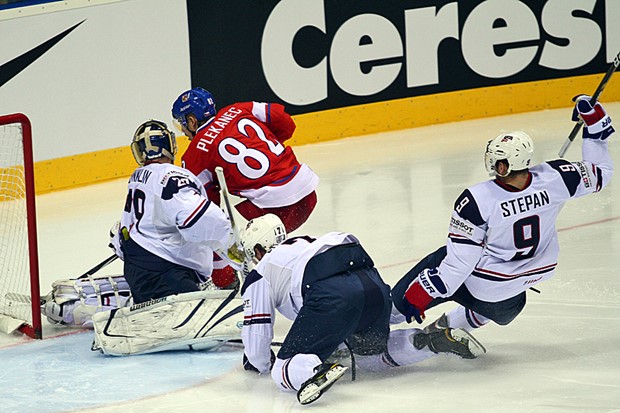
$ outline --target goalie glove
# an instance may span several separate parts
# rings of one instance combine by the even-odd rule
[[[586,126],[584,129],[583,134],[583,139],[596,139],[605,140],[615,131],[611,124],[611,119],[599,102],[592,102],[590,96],[586,95],[578,95],[573,98],[573,100],[576,104],[572,116],[572,120],[577,121],[582,120]]]
[[[420,324],[425,320],[425,311],[434,298],[447,294],[447,288],[441,279],[437,268],[423,270],[407,290],[403,298],[402,305],[407,322],[411,324],[413,317]]]

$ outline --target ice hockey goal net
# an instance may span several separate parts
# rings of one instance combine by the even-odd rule
[[[31,127],[29,119],[23,114],[0,115],[0,331],[11,332],[17,329],[34,338],[42,338],[41,323],[36,226],[35,201],[33,167]]]

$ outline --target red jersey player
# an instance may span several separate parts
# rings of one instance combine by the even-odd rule
[[[247,102],[234,103],[216,112],[214,99],[209,92],[201,88],[194,88],[181,94],[172,105],[172,116],[192,142],[182,157],[183,166],[195,174],[205,186],[209,199],[219,204],[219,188],[214,168],[222,166],[230,193],[246,199],[235,206],[237,210],[247,221],[272,212],[282,220],[289,234],[306,221],[316,205],[317,199],[315,190],[320,179],[307,165],[298,161],[291,147],[282,144],[292,136],[296,126],[290,115],[285,112],[284,106],[275,103]],[[215,285],[220,284],[214,276]]]

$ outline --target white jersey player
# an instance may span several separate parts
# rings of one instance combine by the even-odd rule
[[[174,135],[163,122],[152,120],[141,125],[135,133],[131,147],[136,160],[140,165],[129,179],[127,196],[121,222],[116,252],[124,261],[124,274],[130,286],[135,304],[177,293],[197,291],[199,282],[210,276],[214,251],[222,251],[224,255],[231,246],[233,238],[231,224],[221,209],[206,198],[205,190],[196,177],[188,170],[175,166],[173,162],[176,151],[176,141]]]
[[[614,132],[610,118],[599,103],[590,104],[590,96],[577,96],[573,120],[582,119],[586,126],[583,132],[582,161],[572,162],[560,159],[530,167],[534,146],[529,136],[520,131],[500,135],[487,144],[485,160],[487,170],[495,179],[480,183],[465,190],[456,200],[450,223],[447,244],[424,259],[405,275],[393,289],[394,305],[410,322],[412,317],[422,323],[425,310],[447,300],[455,301],[461,305],[443,316],[426,331],[440,327],[465,328],[470,329],[480,327],[491,320],[502,325],[510,323],[525,306],[525,291],[552,276],[558,263],[559,247],[556,226],[557,216],[567,200],[598,192],[610,181],[613,171],[613,164],[608,151],[608,137]]]
[[[283,391],[296,391],[299,402],[305,405],[314,401],[345,373],[346,367],[327,360],[344,341],[360,366],[375,371],[415,363],[439,353],[454,353],[466,358],[472,358],[484,351],[480,344],[463,330],[445,330],[435,334],[427,334],[418,329],[398,330],[390,332],[389,323],[392,304],[389,296],[390,288],[382,280],[371,259],[353,234],[338,232],[330,232],[316,239],[307,236],[295,237],[286,240],[285,227],[277,216],[269,214],[250,221],[242,236],[242,243],[246,256],[258,263],[254,270],[248,275],[241,290],[244,307],[244,321],[241,335],[244,346],[244,367],[249,370],[271,375],[277,386]],[[270,348],[274,333],[275,309],[293,322],[276,358]]]
[[[127,196],[121,221],[111,229],[111,244],[118,256],[124,260],[124,275],[106,276],[93,276],[94,272],[112,261],[113,256],[77,279],[59,280],[54,283],[52,292],[46,296],[42,311],[52,323],[73,326],[95,327],[96,347],[107,354],[122,355],[185,348],[213,348],[240,334],[241,316],[241,301],[235,297],[236,291],[202,291],[211,272],[214,251],[220,251],[224,257],[233,240],[231,224],[222,211],[208,200],[203,187],[192,173],[172,164],[176,150],[175,136],[163,122],[152,120],[142,124],[135,133],[131,147],[136,161],[141,165],[129,179]],[[174,323],[178,318],[185,320],[182,327]]]

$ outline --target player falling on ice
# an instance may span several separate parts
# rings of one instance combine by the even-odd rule
[[[409,365],[443,353],[452,353],[464,358],[473,358],[484,352],[484,348],[466,331],[449,329],[430,333],[417,329],[399,329],[390,331],[389,323],[391,310],[390,287],[384,283],[372,260],[354,235],[341,232],[331,232],[317,238],[306,236],[286,238],[286,230],[277,216],[268,214],[250,221],[241,236],[245,255],[257,265],[246,278],[241,291],[244,308],[244,321],[241,335],[244,346],[244,369],[270,375],[279,389],[289,392],[295,391],[300,404],[313,403],[344,374],[347,368],[332,359],[335,351],[345,343],[355,356],[356,364],[367,371],[383,371],[396,367]],[[274,334],[276,310],[293,322],[276,357],[270,348]]]
[[[451,219],[447,244],[423,259],[399,281],[392,291],[395,306],[410,323],[413,317],[421,324],[427,309],[447,301],[453,301],[460,304],[425,329],[429,331],[449,327],[471,330],[483,326],[491,321],[501,325],[509,324],[524,308],[526,301],[526,290],[552,277],[558,262],[559,246],[556,228],[556,219],[565,202],[571,199],[598,192],[609,183],[613,173],[613,163],[608,151],[608,139],[614,131],[610,118],[598,102],[590,102],[590,96],[580,95],[575,98],[573,121],[584,120],[582,151],[583,161],[571,162],[561,159],[530,166],[534,150],[533,142],[526,133],[519,131],[502,134],[488,143],[485,155],[485,168],[495,178],[467,188],[456,200]]]

